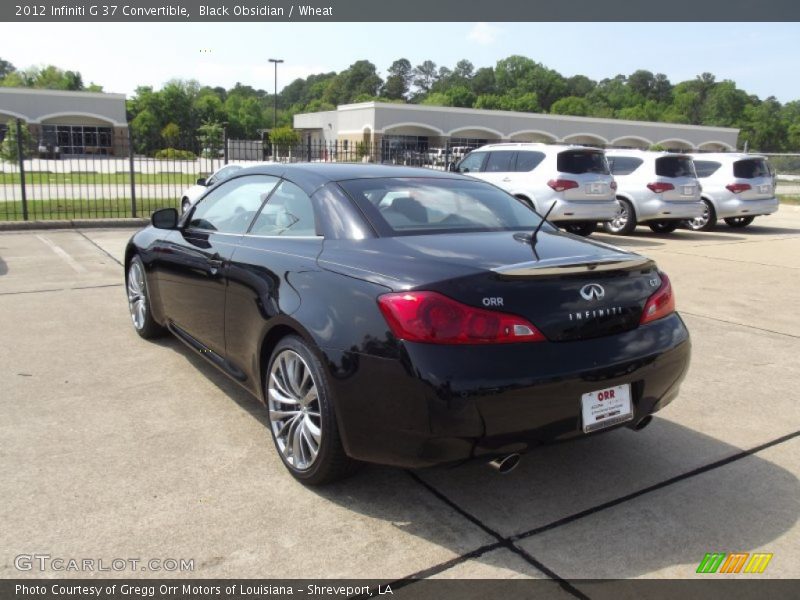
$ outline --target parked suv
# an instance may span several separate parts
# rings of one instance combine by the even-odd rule
[[[731,227],[740,228],[749,225],[756,216],[772,214],[778,210],[779,203],[775,195],[775,184],[774,173],[765,157],[751,154],[733,153],[692,154],[698,178],[702,184],[702,198],[704,205],[704,211],[702,215],[685,223],[689,229],[706,231],[714,228],[717,220],[721,218]]]
[[[647,224],[655,233],[668,233],[674,231],[682,220],[701,217],[705,208],[701,198],[701,187],[697,179],[691,156],[684,154],[635,150],[607,150],[606,155],[612,173],[618,185],[617,196],[619,211],[614,219],[604,224],[604,228],[608,233],[625,235],[634,231],[637,224]]]
[[[619,210],[615,197],[616,184],[611,174],[603,150],[579,146],[551,145],[536,143],[507,143],[487,145],[473,151],[458,163],[455,170],[492,183],[530,204],[541,214],[547,213],[554,201],[556,203],[548,219],[572,233],[588,237],[595,229],[598,222],[607,222],[614,218]]]

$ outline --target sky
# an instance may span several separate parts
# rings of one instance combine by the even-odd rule
[[[273,68],[268,58],[284,59],[278,70],[278,88],[309,74],[343,70],[358,59],[372,60],[383,77],[395,58],[408,58],[414,66],[426,60],[451,68],[464,57],[477,67],[492,66],[499,60],[513,54],[525,55],[567,76],[583,74],[597,80],[642,69],[665,73],[674,84],[707,71],[716,75],[717,80],[732,79],[742,89],[763,98],[774,96],[782,102],[800,99],[800,42],[800,23],[292,23],[67,23],[20,23],[5,27],[0,42],[0,57],[20,68],[48,64],[81,72],[85,81],[102,85],[105,91],[131,94],[139,84],[158,88],[171,78],[196,79],[202,84],[230,88],[237,82],[272,92]]]

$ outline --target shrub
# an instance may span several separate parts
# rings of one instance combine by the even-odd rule
[[[190,160],[194,160],[197,156],[192,152],[187,150],[183,150],[172,148],[167,148],[156,151],[154,156],[158,159]]]

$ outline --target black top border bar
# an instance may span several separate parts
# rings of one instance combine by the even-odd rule
[[[138,0],[4,0],[0,5],[0,21],[13,22],[266,22],[528,22],[800,22],[800,3],[796,0],[695,0],[669,0],[663,3],[644,0],[472,0],[314,0],[307,2],[283,0]]]

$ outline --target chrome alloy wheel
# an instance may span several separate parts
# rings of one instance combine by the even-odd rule
[[[610,221],[609,225],[609,229],[613,232],[619,232],[623,230],[628,223],[629,218],[629,214],[626,205],[620,201],[619,206],[619,210],[614,218]]]
[[[297,470],[307,470],[312,466],[318,455],[322,438],[322,425],[318,390],[310,369],[302,357],[293,350],[284,349],[273,361],[269,376],[268,393],[268,406],[272,430],[279,449],[288,465]]]
[[[137,330],[141,330],[145,327],[147,312],[147,303],[145,282],[143,270],[140,261],[133,261],[129,269],[128,276],[127,289],[130,313],[134,326]]]
[[[696,217],[687,221],[691,229],[696,230],[700,230],[708,224],[710,217],[710,212],[708,204],[703,203],[705,204],[703,213],[700,217]]]

